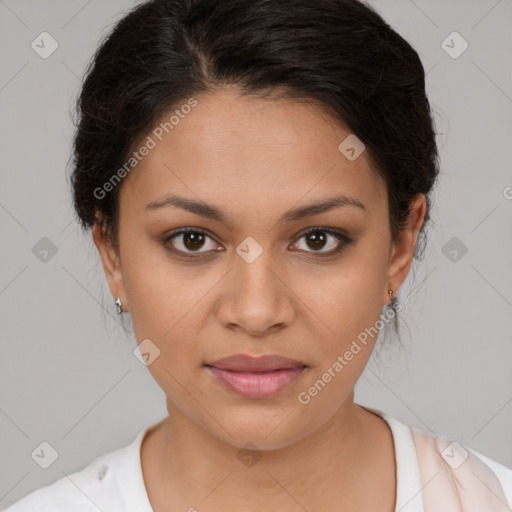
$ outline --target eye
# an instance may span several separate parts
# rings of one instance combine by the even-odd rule
[[[169,250],[181,256],[188,257],[194,257],[186,255],[197,253],[202,254],[214,251],[222,251],[222,247],[216,248],[217,244],[213,240],[206,232],[200,229],[192,228],[184,228],[172,233],[163,240],[163,245]],[[300,244],[296,242],[293,246],[305,251],[327,256],[341,252],[352,240],[342,233],[329,228],[319,227],[315,227],[309,229],[300,236],[299,241],[304,238],[306,242],[306,248],[299,248]],[[208,248],[208,238],[211,241]],[[321,250],[327,247],[327,250]]]
[[[305,238],[306,252],[318,253],[328,255],[336,254],[342,251],[346,245],[348,245],[352,240],[340,232],[328,228],[318,227],[310,229],[301,235],[300,239]],[[326,246],[328,247],[328,250],[322,251]],[[331,242],[329,245],[329,237],[331,237]],[[312,251],[306,250],[309,248],[314,250]],[[300,245],[296,243],[293,245],[297,246]]]
[[[220,250],[214,248],[216,244],[215,243],[208,248],[207,239],[213,240],[205,231],[193,228],[184,228],[166,237],[163,242],[163,245],[167,247],[170,242],[174,249],[169,247],[171,251],[178,253],[192,254],[193,253],[204,253],[213,250]],[[204,248],[206,245],[206,251],[201,251],[200,249]],[[176,242],[172,241],[176,238]]]

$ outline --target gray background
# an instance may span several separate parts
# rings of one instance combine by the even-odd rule
[[[0,217],[2,248],[0,259],[0,431],[0,506],[7,506],[33,490],[81,468],[97,456],[128,444],[140,428],[166,415],[164,394],[132,352],[136,342],[120,326],[95,248],[73,221],[66,171],[73,132],[70,112],[80,85],[80,77],[102,34],[136,2],[88,0],[0,0],[0,39],[3,57],[0,68],[0,136],[1,152]],[[377,362],[373,357],[356,387],[356,402],[386,411],[409,424],[435,434],[449,436],[512,468],[512,187],[512,68],[512,2],[508,0],[373,0],[369,3],[417,49],[426,69],[428,94],[435,112],[442,168],[434,199],[433,223],[423,261],[416,262],[398,298],[404,305],[403,351],[392,339]],[[43,440],[56,448],[59,458],[47,469],[41,469],[30,455]],[[48,31],[60,46],[48,59],[42,59],[30,46],[42,31]],[[468,50],[454,59],[440,45],[455,30],[470,44]],[[56,254],[40,252],[43,236],[51,240],[57,250]],[[456,52],[461,41],[447,39]]]

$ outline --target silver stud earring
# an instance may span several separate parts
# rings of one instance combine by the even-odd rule
[[[390,299],[390,304],[389,302],[388,307],[390,307],[395,310],[398,310],[399,305],[397,299],[397,297],[393,297],[393,293],[394,293],[392,289],[389,289],[388,291]]]
[[[119,314],[123,313],[122,307],[122,303],[120,297],[116,298],[115,303],[117,307],[117,313]]]

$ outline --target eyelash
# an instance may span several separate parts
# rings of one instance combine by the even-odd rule
[[[342,233],[333,229],[324,227],[313,227],[302,233],[297,239],[297,241],[310,234],[316,232],[320,232],[328,234],[338,239],[341,243],[334,249],[327,252],[311,251],[305,251],[308,253],[316,254],[320,257],[326,257],[336,255],[343,251],[346,246],[350,244],[353,240]],[[196,228],[183,228],[165,237],[162,243],[166,249],[179,256],[185,258],[194,259],[198,256],[189,256],[189,254],[206,254],[207,251],[198,251],[189,253],[179,250],[167,247],[167,245],[173,238],[182,234],[195,233],[201,234],[213,239],[206,231]]]

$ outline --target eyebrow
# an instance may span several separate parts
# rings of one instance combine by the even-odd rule
[[[218,208],[203,202],[200,202],[175,195],[171,195],[162,199],[149,202],[146,206],[146,211],[152,211],[169,206],[177,207],[203,217],[217,221],[227,223],[226,215]],[[323,213],[336,208],[348,206],[356,207],[366,212],[366,207],[357,199],[345,196],[336,196],[321,202],[290,210],[282,215],[278,222],[292,222],[307,217]]]

